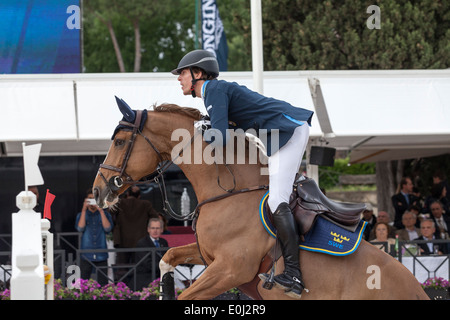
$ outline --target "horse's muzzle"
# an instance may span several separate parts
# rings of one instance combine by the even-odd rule
[[[116,203],[118,199],[118,197],[117,193],[112,191],[108,188],[104,188],[102,189],[98,187],[94,187],[93,190],[93,194],[95,199],[98,206],[105,209]]]

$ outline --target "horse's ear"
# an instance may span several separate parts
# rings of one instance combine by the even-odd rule
[[[124,116],[125,120],[131,123],[134,123],[136,116],[136,112],[130,108],[130,106],[122,99],[120,99],[116,96],[115,96],[117,104],[119,108],[119,109]]]

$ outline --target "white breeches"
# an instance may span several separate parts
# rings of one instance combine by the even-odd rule
[[[274,213],[280,203],[285,202],[289,203],[289,199],[293,189],[293,183],[297,172],[299,171],[309,138],[309,125],[306,123],[296,128],[292,136],[288,142],[274,154],[268,158],[269,180],[269,193],[268,204],[272,212]]]

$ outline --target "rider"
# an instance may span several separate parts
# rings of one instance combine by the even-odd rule
[[[295,222],[288,203],[295,177],[300,167],[309,137],[309,129],[313,112],[305,109],[294,107],[286,102],[264,96],[236,83],[217,79],[219,72],[218,63],[214,54],[206,50],[194,50],[185,55],[180,61],[177,68],[173,70],[172,74],[177,75],[184,95],[190,95],[202,98],[210,117],[211,129],[218,131],[222,134],[224,146],[229,138],[228,127],[229,121],[235,122],[237,128],[245,130],[252,128],[256,130],[267,129],[267,143],[266,147],[268,158],[269,180],[269,195],[268,204],[273,216],[273,220],[281,246],[285,267],[284,272],[274,277],[275,284],[284,289],[289,296],[299,299],[305,286],[303,282],[299,264],[299,238]],[[278,139],[279,148],[272,150],[271,139]],[[267,274],[260,274],[261,279],[269,278]],[[210,144],[216,142],[206,139]]]

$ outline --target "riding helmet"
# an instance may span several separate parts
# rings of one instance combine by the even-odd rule
[[[197,67],[203,69],[208,75],[212,75],[214,77],[218,77],[219,73],[219,66],[217,60],[215,56],[212,52],[205,50],[199,49],[190,52],[185,55],[180,61],[176,69],[172,70],[172,74],[179,75],[184,68],[193,67]]]

